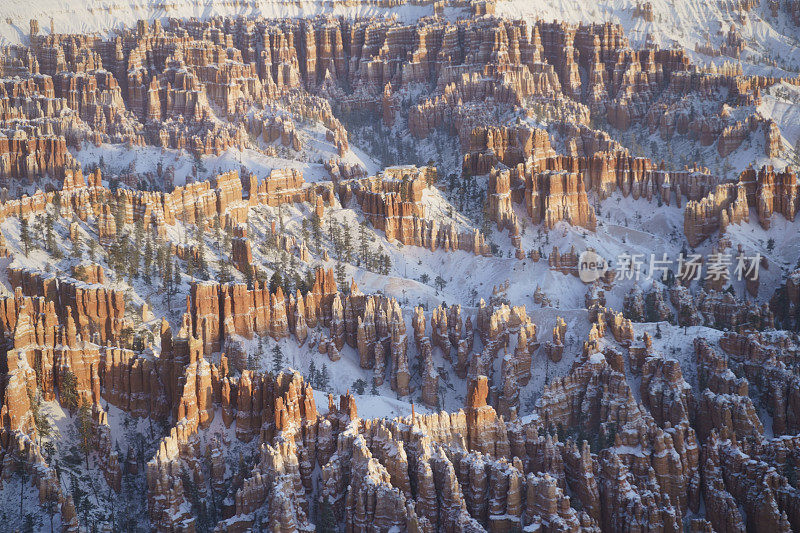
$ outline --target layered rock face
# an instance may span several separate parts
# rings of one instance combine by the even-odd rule
[[[717,231],[723,232],[728,224],[737,224],[743,221],[748,221],[750,208],[755,207],[759,222],[767,230],[770,226],[770,218],[776,213],[783,215],[788,221],[793,221],[797,211],[797,179],[795,173],[788,167],[782,172],[777,172],[771,167],[763,167],[757,171],[751,167],[745,170],[739,175],[737,184],[730,183],[717,186],[715,190],[700,200],[687,203],[685,211],[684,231],[690,244],[695,246]]]
[[[88,284],[84,281],[66,278],[60,278],[40,272],[11,267],[7,271],[8,280],[19,296],[27,296],[37,298],[43,298],[54,305],[54,309],[60,320],[66,323],[68,315],[72,318],[78,333],[88,340],[97,335],[103,343],[118,338],[122,329],[129,325],[125,317],[125,301],[122,293],[102,286],[104,279],[102,267],[98,267],[95,273],[98,283]]]
[[[426,218],[424,205],[422,201],[423,192],[428,183],[436,180],[436,169],[432,167],[388,167],[379,176],[353,180],[343,180],[338,182],[337,191],[340,203],[345,206],[353,199],[357,202],[365,216],[376,229],[383,230],[387,239],[391,241],[398,241],[405,245],[419,246],[434,251],[441,249],[448,252],[460,250],[471,252],[476,255],[487,255],[491,253],[482,233],[476,229],[470,231],[461,229],[453,222],[440,224],[437,220]]]
[[[646,294],[636,288],[624,297],[623,312],[626,319],[636,322],[674,322],[681,326],[696,326],[703,325],[709,327],[735,331],[746,331],[772,329],[775,325],[775,314],[766,303],[760,305],[747,297],[739,299],[728,292],[709,288],[709,290],[701,289],[693,295],[686,286],[676,285],[668,290],[655,287]]]
[[[763,521],[784,529],[795,523],[796,490],[774,468],[793,457],[793,438],[765,438],[755,401],[769,406],[774,435],[792,434],[799,423],[794,366],[799,349],[795,341],[729,333],[723,336],[720,351],[700,339],[694,344],[701,392],[696,396],[677,363],[654,352],[649,335],[641,346],[635,342],[630,323],[609,311],[597,312],[585,350],[565,377],[547,383],[528,423],[518,419],[519,386],[531,379],[533,355],[538,348],[536,327],[523,307],[481,302],[474,317],[457,306],[415,310],[411,322],[420,365],[423,402],[436,407],[439,375],[433,356],[446,358],[468,382],[466,407],[458,412],[423,415],[413,413],[394,419],[361,419],[352,396],[330,397],[326,414],[321,413],[313,392],[298,374],[269,375],[236,369],[226,354],[212,362],[209,357],[232,337],[293,335],[302,343],[304,327],[325,327],[330,334],[327,351],[354,347],[362,367],[375,369],[375,380],[382,380],[388,367],[394,389],[402,396],[412,382],[404,318],[397,302],[378,295],[363,295],[354,284],[346,297],[337,292],[332,272],[319,271],[312,291],[294,298],[259,287],[197,283],[192,290],[188,310],[176,335],[164,320],[161,324],[159,357],[86,339],[78,331],[71,307],[60,317],[56,302],[21,294],[0,301],[0,320],[7,343],[2,411],[4,454],[13,454],[20,431],[36,432],[26,391],[37,386],[50,398],[63,398],[65,375],[74,374],[79,400],[92,406],[93,449],[110,487],[119,487],[124,450],[114,451],[103,401],[136,417],[162,417],[175,422],[145,467],[148,519],[158,531],[196,526],[198,519],[190,504],[198,493],[224,495],[228,503],[216,526],[230,531],[258,527],[310,529],[330,516],[354,529],[372,522],[382,528],[482,530],[558,524],[566,529],[613,530],[633,521],[644,529],[661,528],[678,532],[687,513],[699,513],[702,494],[706,520],[712,524],[744,524],[749,518],[739,508],[761,513]],[[37,465],[37,486],[58,496],[63,520],[70,521],[72,503],[36,447],[29,447],[22,464]],[[225,469],[221,458],[233,439],[258,450],[243,471]],[[547,354],[565,340],[566,322],[558,320]],[[595,349],[609,328],[620,348]],[[502,382],[493,384],[488,374],[499,356]],[[640,404],[630,388],[627,371],[638,377]],[[483,352],[473,355],[473,318]],[[760,471],[773,471],[767,488],[757,482]],[[754,491],[769,503],[765,509],[750,499]],[[213,433],[214,423],[231,429],[227,434]],[[313,506],[315,486],[319,487],[320,504]],[[625,305],[633,310],[637,297]]]
[[[492,16],[495,2],[439,0],[416,6],[435,13],[408,24],[389,17],[215,18],[142,22],[111,37],[40,34],[38,23],[31,25],[31,46],[0,49],[0,185],[46,188],[31,195],[1,194],[0,219],[13,235],[20,219],[60,212],[74,243],[90,237],[109,249],[140,230],[172,259],[199,263],[205,245],[171,241],[189,228],[200,240],[229,231],[234,282],[203,281],[187,272],[151,292],[125,297],[123,275],[89,263],[53,274],[22,268],[13,256],[6,275],[13,296],[0,297],[0,489],[33,483],[44,508],[70,533],[86,525],[86,498],[74,500],[42,438],[40,405],[81,421],[87,471],[113,499],[132,486],[142,493],[141,527],[159,531],[609,531],[786,531],[800,529],[800,500],[795,471],[800,465],[800,392],[797,335],[770,331],[784,316],[774,308],[800,306],[800,273],[790,274],[771,307],[720,292],[727,279],[691,293],[685,285],[619,294],[610,274],[589,288],[584,307],[555,310],[540,286],[555,280],[569,294],[579,270],[577,245],[560,239],[527,287],[484,279],[540,260],[544,251],[521,249],[527,222],[541,226],[547,246],[565,223],[595,232],[603,202],[614,194],[654,209],[683,205],[685,242],[693,248],[754,214],[766,231],[778,213],[791,223],[796,215],[797,178],[791,169],[747,168],[733,182],[699,167],[676,169],[630,151],[614,138],[658,133],[665,142],[682,135],[724,158],[763,138],[763,155],[775,159],[784,148],[779,126],[753,112],[767,86],[798,81],[744,75],[733,66],[694,67],[680,50],[630,47],[619,25],[512,21]],[[349,208],[384,235],[393,252],[414,245],[409,270],[429,259],[476,269],[484,294],[455,279],[449,291],[421,287],[410,301],[394,274],[358,271],[354,277],[382,290],[365,295],[323,247],[282,231],[287,203],[294,225],[324,224]],[[151,177],[131,169],[112,187],[100,170],[85,171],[69,153],[88,143],[185,150],[197,158],[187,184],[174,187],[174,168]],[[284,372],[277,357],[271,373],[252,370],[257,345],[290,350],[302,369],[336,364],[336,383],[319,386],[344,392],[356,370],[386,399],[346,393],[324,400],[298,372]],[[366,122],[384,161],[412,146],[416,166],[392,166],[370,176],[351,151],[345,124],[361,128]],[[201,180],[203,156],[221,156],[230,148],[250,148],[269,158],[268,168],[220,172]],[[275,283],[260,275],[261,235],[293,263],[298,257],[309,277],[282,285],[286,262],[269,263]],[[699,336],[687,353],[669,345],[659,328],[673,321]],[[463,222],[464,214],[482,210],[513,245]],[[720,48],[700,51],[738,57],[746,43],[733,27]],[[444,177],[426,154],[454,145],[444,167],[457,171]],[[141,303],[164,293],[168,303],[160,321]],[[140,424],[155,450],[120,436]],[[635,4],[633,16],[652,23],[657,15],[650,3]],[[459,213],[441,214],[461,190],[469,205]],[[182,315],[170,303],[173,286],[187,305]],[[0,257],[20,247],[0,234]],[[395,412],[382,418],[358,416],[385,407]],[[366,4],[381,11],[401,3],[378,0]],[[95,513],[98,528],[123,529]],[[290,157],[312,172],[280,167]],[[218,245],[219,280],[227,248]],[[596,128],[606,124],[621,131],[614,137]],[[506,256],[494,258],[488,236]],[[621,314],[605,305],[622,301]],[[543,308],[525,309],[529,297]]]

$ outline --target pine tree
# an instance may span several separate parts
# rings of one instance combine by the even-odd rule
[[[78,258],[82,257],[83,253],[83,249],[80,238],[79,236],[72,240],[72,245],[71,256],[74,258]]]
[[[201,235],[198,242],[198,254],[197,265],[198,269],[204,273],[206,273],[208,268],[207,261],[205,255],[205,242],[202,235]]]
[[[82,402],[75,419],[75,425],[79,439],[79,446],[85,457],[87,469],[89,467],[88,456],[92,449],[92,441],[94,433],[91,408],[88,403]]]
[[[783,472],[784,477],[786,478],[789,485],[796,488],[797,484],[797,477],[795,468],[791,457],[787,457]]]
[[[316,533],[336,533],[337,527],[336,519],[333,510],[333,508],[327,497],[320,503],[319,512],[319,518],[316,527]]]
[[[48,418],[45,414],[40,411],[42,399],[40,390],[37,384],[37,388],[35,393],[30,389],[28,389],[28,396],[33,420],[37,430],[37,438],[40,445],[41,445],[41,439],[48,437],[51,433],[52,428]]]
[[[161,271],[162,273],[162,286],[164,290],[166,296],[167,304],[168,309],[171,309],[171,302],[172,288],[173,282],[172,261],[165,257],[164,262],[164,266]]]
[[[353,251],[352,236],[348,225],[343,224],[343,243],[344,259],[346,263],[352,263],[352,255]]]
[[[20,239],[23,245],[24,251],[24,255],[28,258],[31,248],[32,242],[28,220],[26,218],[22,218],[20,224]]]
[[[62,200],[60,191],[55,191],[53,197],[53,201],[55,216],[56,219],[61,219]]]
[[[213,225],[215,238],[218,248],[221,249],[222,247],[222,242],[221,227],[219,217],[214,217]]]
[[[263,355],[263,349],[258,352],[260,353],[251,352],[248,354],[247,363],[247,368],[254,372],[260,371],[260,365],[261,355]]]
[[[143,219],[139,219],[135,225],[134,232],[136,247],[141,250],[144,240],[144,234],[145,228]]]
[[[58,253],[55,236],[54,227],[54,218],[52,214],[48,213],[45,217],[45,242],[46,250],[50,253],[54,255]]]
[[[190,255],[186,263],[187,269],[186,268],[187,275],[194,279],[195,265],[196,261],[193,255]]]
[[[74,473],[70,473],[70,483],[73,501],[77,511],[81,513],[86,528],[88,529],[88,518],[87,514],[88,508],[88,495],[81,488]]]
[[[227,226],[224,233],[223,242],[223,250],[225,254],[230,255],[232,246],[232,236],[231,232],[232,230]]]
[[[367,231],[366,223],[362,222],[359,226],[359,266],[362,264],[369,265],[370,261],[370,252]]]
[[[232,278],[230,268],[228,261],[223,257],[220,261],[220,270],[219,277],[221,283],[225,283],[229,282]]]
[[[270,280],[269,285],[269,292],[273,294],[276,292],[278,287],[282,287],[284,283],[283,279],[279,271],[276,270],[273,274]]]
[[[248,289],[253,290],[254,288],[255,274],[253,265],[246,265],[244,271],[245,281]]]
[[[196,239],[201,240],[205,229],[206,223],[204,211],[200,210],[197,214],[195,222],[196,224]]]
[[[134,279],[139,277],[139,268],[141,252],[141,243],[134,246],[128,246],[126,256],[127,271],[129,280]]]
[[[175,263],[173,270],[173,277],[174,275],[173,284],[173,294],[177,294],[179,290],[182,280],[181,274],[178,262],[176,258]]]
[[[28,467],[21,455],[13,454],[11,458],[14,465],[14,470],[20,477],[20,503],[19,512],[20,520],[23,520],[24,498],[24,490],[28,482]]]
[[[337,257],[341,257],[340,256],[341,251],[339,243],[339,231],[338,224],[335,223],[332,215],[330,215],[328,219],[328,223],[329,239],[333,247],[337,254]]]
[[[390,274],[392,264],[391,259],[389,255],[384,253],[383,247],[381,246],[378,251],[379,259],[379,273],[386,275]]]
[[[49,518],[50,524],[50,529],[51,533],[54,533],[54,526],[53,521],[55,516],[59,511],[59,501],[58,494],[54,491],[48,491],[43,506],[45,511]]]
[[[120,195],[117,199],[116,208],[114,211],[114,217],[117,231],[122,231],[126,220],[126,201],[125,197]]]
[[[276,375],[282,370],[284,365],[283,358],[283,353],[281,348],[279,344],[275,344],[271,350],[272,354],[273,362],[273,371]]]
[[[301,222],[301,236],[302,238],[304,243],[308,244],[310,239],[309,238],[309,223],[308,219],[304,218],[303,218]]]
[[[312,230],[314,241],[315,251],[318,255],[321,252],[322,222],[315,210],[312,214],[311,219]]]
[[[62,376],[59,391],[60,403],[64,406],[72,413],[78,406],[77,383],[77,379],[74,373],[68,370],[66,370]]]
[[[359,378],[355,380],[351,386],[351,389],[357,394],[362,396],[365,392],[367,383],[363,378]]]
[[[143,264],[144,262],[144,279],[149,285],[151,282],[151,274],[154,256],[153,258],[153,246],[151,237],[148,235],[145,246],[144,251]]]
[[[97,242],[93,239],[89,239],[88,242],[88,254],[91,261],[95,261],[96,256],[96,252]]]
[[[327,365],[324,362],[321,371],[319,375],[318,383],[320,390],[327,390],[329,385],[330,376]]]
[[[318,373],[316,367],[314,360],[312,359],[309,365],[308,376],[308,380],[312,387],[316,387],[317,373]]]
[[[348,289],[346,281],[346,271],[343,263],[337,261],[334,270],[337,283],[339,289],[342,293],[346,293]]]

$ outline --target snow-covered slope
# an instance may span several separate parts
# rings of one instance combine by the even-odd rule
[[[30,19],[38,19],[43,32],[49,31],[51,19],[55,33],[107,33],[126,26],[134,26],[137,20],[144,19],[149,21],[172,17],[187,18],[191,17],[208,18],[213,16],[284,17],[310,17],[318,15],[351,16],[390,16],[389,10],[371,5],[361,5],[345,6],[337,3],[317,0],[257,0],[235,1],[213,0],[134,0],[115,1],[93,0],[5,0],[0,6],[0,39],[13,43],[26,43]],[[391,15],[408,21],[434,13],[431,6],[409,6],[401,11],[392,11]]]
[[[715,58],[695,52],[696,46],[708,43],[718,50],[733,25],[746,43],[743,68],[747,74],[794,75],[800,68],[800,49],[798,45],[798,31],[781,9],[774,18],[765,1],[748,12],[738,8],[740,2],[725,0],[651,0],[647,3],[652,5],[653,21],[649,22],[640,16],[635,16],[636,8],[646,3],[633,0],[600,0],[596,2],[576,2],[569,0],[502,0],[497,3],[496,14],[517,18],[521,17],[548,20],[560,20],[571,23],[610,22],[622,25],[632,45],[642,48],[648,40],[661,47],[677,46],[691,52],[695,61],[719,64],[733,59],[722,56]],[[779,68],[774,68],[771,61]]]

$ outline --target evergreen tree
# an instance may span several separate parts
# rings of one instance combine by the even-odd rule
[[[217,245],[218,249],[222,249],[222,242],[221,227],[219,217],[214,217],[213,226],[215,238]]]
[[[139,268],[141,252],[141,243],[134,246],[127,246],[124,265],[127,265],[127,272],[129,280],[135,279],[139,277]]]
[[[88,511],[89,507],[88,496],[85,491],[82,490],[74,474],[70,472],[71,490],[74,504],[77,512],[81,513],[86,529],[88,529]]]
[[[225,254],[230,255],[232,246],[232,237],[231,230],[228,226],[225,229],[223,240],[223,250]]]
[[[261,370],[260,365],[261,356],[263,355],[263,348],[261,348],[258,353],[254,352],[248,353],[247,364],[247,368],[252,371],[256,372]],[[259,339],[259,344],[262,344],[260,337]]]
[[[19,512],[20,520],[23,520],[24,500],[24,490],[28,483],[28,479],[29,475],[27,470],[28,466],[20,455],[14,453],[11,458],[14,465],[14,470],[20,477],[20,503]]]
[[[172,261],[166,257],[164,260],[164,265],[161,271],[162,273],[162,287],[166,296],[167,304],[168,309],[171,309],[171,300],[173,281],[174,283],[172,268]]]
[[[47,252],[48,252],[54,255],[58,253],[55,236],[54,225],[54,218],[52,214],[48,213],[45,217],[45,245]]]
[[[303,218],[301,222],[301,236],[303,240],[304,243],[308,244],[310,240],[309,237],[309,229],[308,227],[309,223],[308,219],[304,218]]]
[[[346,294],[348,291],[346,276],[346,271],[343,263],[337,261],[334,270],[335,275],[337,283],[339,289],[342,293]]]
[[[317,371],[315,363],[313,359],[312,359],[309,365],[308,376],[308,380],[312,387],[316,387]]]
[[[594,452],[596,453],[606,448],[607,446],[606,437],[604,429],[601,427],[597,434],[597,441],[596,446]]]
[[[186,262],[186,269],[187,275],[194,279],[194,274],[196,265],[196,261],[193,255],[192,256],[191,253]]]
[[[59,503],[58,494],[54,491],[48,491],[43,506],[45,511],[49,518],[50,526],[50,532],[54,533],[54,526],[53,521],[55,516],[59,511]]]
[[[61,218],[62,200],[60,191],[55,191],[53,197],[53,201],[55,216],[56,220]]]
[[[208,269],[205,250],[205,242],[202,235],[201,235],[198,242],[198,254],[197,265],[198,269],[204,273],[206,273]]]
[[[117,231],[122,231],[125,224],[126,218],[126,200],[124,196],[120,195],[117,199],[116,208],[114,211],[114,217]]]
[[[368,237],[366,223],[362,222],[359,226],[359,266],[362,264],[369,265],[370,261],[370,253]]]
[[[83,249],[80,238],[79,236],[75,236],[77,237],[71,241],[72,245],[71,256],[74,258],[78,258],[82,257]]]
[[[311,219],[312,232],[314,241],[315,251],[318,255],[321,251],[322,226],[322,222],[315,210],[312,214]]]
[[[22,218],[20,224],[20,239],[23,245],[24,255],[28,258],[32,245],[32,240],[28,221],[26,218]]]
[[[92,440],[94,433],[91,408],[88,403],[82,402],[74,422],[79,438],[79,447],[84,454],[87,468],[89,467],[88,458],[89,454],[92,450]]]
[[[145,231],[143,218],[136,222],[134,231],[135,241],[136,248],[141,250],[144,240],[144,231]]]
[[[337,254],[337,257],[340,258],[341,248],[340,250],[339,235],[339,228],[338,224],[336,224],[332,215],[330,215],[328,219],[328,223],[329,239],[333,247]]]
[[[154,251],[151,237],[148,235],[145,246],[144,251],[143,264],[144,262],[144,279],[149,285],[151,282],[151,274],[154,257],[153,258]]]
[[[50,422],[46,415],[41,412],[41,406],[42,398],[38,385],[35,393],[28,389],[28,395],[31,408],[32,417],[37,430],[37,438],[40,445],[41,445],[41,439],[50,436],[52,429]]]
[[[91,261],[95,261],[96,256],[97,242],[93,239],[90,238],[88,241],[88,254]]]
[[[352,237],[350,229],[348,225],[343,224],[342,236],[343,234],[342,242],[344,255],[344,259],[346,263],[352,263],[352,256],[353,250]]]
[[[274,294],[277,290],[278,287],[282,287],[284,283],[283,279],[280,273],[276,270],[273,274],[270,280],[269,285],[269,292]]]
[[[792,457],[787,457],[785,466],[784,467],[783,474],[790,486],[797,488],[797,476]]]
[[[196,222],[196,234],[195,236],[198,241],[202,239],[205,229],[206,223],[205,215],[201,209],[197,214],[195,222]]]
[[[77,383],[77,379],[74,373],[68,370],[66,370],[62,376],[59,391],[60,403],[64,406],[72,413],[78,406]]]
[[[283,357],[283,353],[280,345],[276,343],[271,350],[272,354],[273,364],[273,373],[278,374],[283,368],[284,364]]]
[[[382,245],[378,250],[379,264],[379,273],[386,275],[390,274],[392,264],[390,256],[384,252]]]
[[[220,270],[219,277],[221,283],[225,283],[230,282],[232,278],[230,268],[228,261],[223,257],[220,261]]]
[[[333,508],[327,497],[320,503],[319,510],[319,518],[316,525],[316,533],[337,533],[337,525],[335,516],[333,510]]]
[[[322,390],[327,390],[329,385],[330,376],[327,365],[323,362],[322,368],[319,375],[318,382],[319,388]]]
[[[365,393],[367,382],[363,378],[359,378],[355,380],[351,386],[351,388],[356,394],[361,395]]]
[[[175,263],[173,270],[173,278],[174,276],[172,288],[173,290],[173,294],[177,294],[179,290],[182,280],[181,274],[178,261],[176,258]]]

